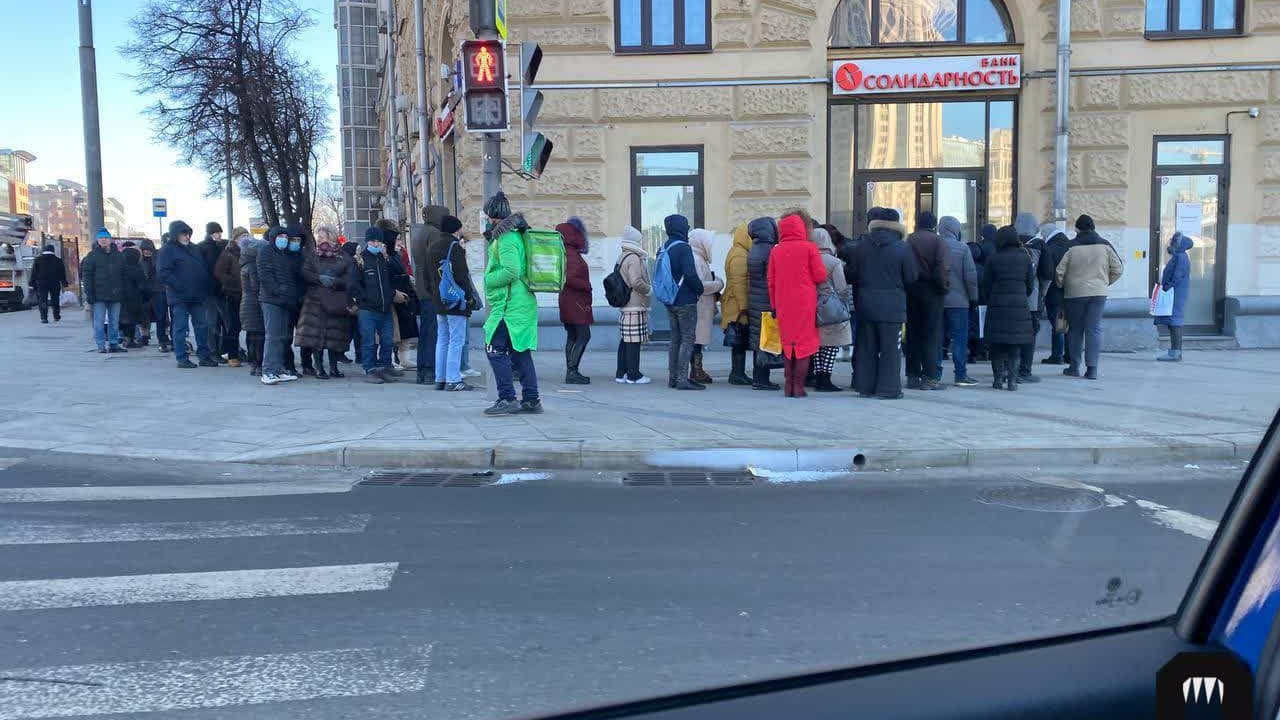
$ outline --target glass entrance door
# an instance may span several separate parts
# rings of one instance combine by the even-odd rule
[[[1179,231],[1195,243],[1188,253],[1191,270],[1189,296],[1184,312],[1184,322],[1188,330],[1209,333],[1219,332],[1222,325],[1221,301],[1224,293],[1223,267],[1227,221],[1226,186],[1229,178],[1226,157],[1227,139],[1220,136],[1157,138],[1152,194],[1152,213],[1150,261],[1151,284],[1157,282],[1169,256],[1166,250],[1174,233]]]
[[[902,222],[909,232],[914,230],[920,212],[931,211],[938,217],[951,216],[959,220],[962,228],[962,240],[967,241],[976,237],[983,218],[981,211],[983,199],[982,176],[981,171],[924,171],[926,172],[861,173],[866,180],[857,187],[860,200],[857,222],[860,231],[866,228],[866,212],[873,207],[889,207],[898,210]]]

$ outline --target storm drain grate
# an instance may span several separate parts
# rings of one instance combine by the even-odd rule
[[[669,472],[643,471],[630,473],[624,476],[623,484],[627,486],[642,487],[730,487],[751,486],[755,484],[755,476],[745,472],[722,472],[676,471]]]
[[[493,484],[497,479],[493,471],[484,471],[469,473],[429,472],[377,471],[367,473],[357,484],[363,486],[431,487],[477,487]]]

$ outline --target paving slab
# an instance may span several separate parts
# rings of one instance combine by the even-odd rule
[[[379,386],[366,385],[354,365],[344,379],[305,379],[272,387],[263,386],[243,368],[175,369],[173,359],[151,347],[116,356],[93,353],[88,323],[82,314],[67,312],[61,324],[41,325],[33,312],[0,314],[0,343],[8,363],[0,387],[12,415],[0,422],[0,447],[137,457],[359,467],[474,467],[622,470],[686,467],[880,470],[967,466],[1119,464],[1146,461],[1189,461],[1250,457],[1280,405],[1280,351],[1187,351],[1183,364],[1157,363],[1147,355],[1104,353],[1098,382],[1063,377],[1058,367],[1036,366],[1043,382],[1022,385],[1018,392],[992,391],[987,366],[971,364],[980,386],[935,392],[909,391],[902,401],[863,400],[848,391],[799,399],[727,385],[728,353],[709,349],[705,365],[717,380],[705,392],[677,392],[665,387],[666,350],[643,352],[642,365],[656,381],[644,386],[614,384],[615,348],[591,348],[582,368],[594,381],[586,386],[563,385],[563,353],[536,353],[545,414],[489,418],[481,413],[492,400],[491,392],[445,393],[414,383],[411,369],[400,382]],[[834,380],[848,386],[848,365],[838,366]],[[477,347],[472,360],[485,361]]]

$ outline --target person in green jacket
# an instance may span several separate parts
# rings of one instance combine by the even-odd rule
[[[498,392],[498,400],[484,411],[487,416],[543,413],[532,354],[537,345],[538,322],[536,298],[526,285],[527,258],[522,233],[529,227],[521,214],[512,212],[505,194],[499,191],[485,203],[484,211],[492,225],[485,235],[489,242],[484,282],[489,314],[484,326],[487,355],[492,369]],[[516,399],[513,373],[519,377],[523,394],[519,403]]]

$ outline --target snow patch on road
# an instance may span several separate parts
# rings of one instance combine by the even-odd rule
[[[1218,527],[1218,523],[1203,517],[1182,511],[1173,509],[1160,504],[1144,500],[1136,500],[1135,504],[1148,512],[1149,516],[1156,522],[1161,525],[1207,541],[1212,538]]]
[[[833,480],[849,476],[849,471],[779,471],[747,466],[753,476],[764,479],[768,482],[779,484],[817,482]]]
[[[540,472],[519,472],[515,473],[503,473],[493,485],[498,485],[513,484],[534,481],[546,480],[552,477],[552,473]]]

